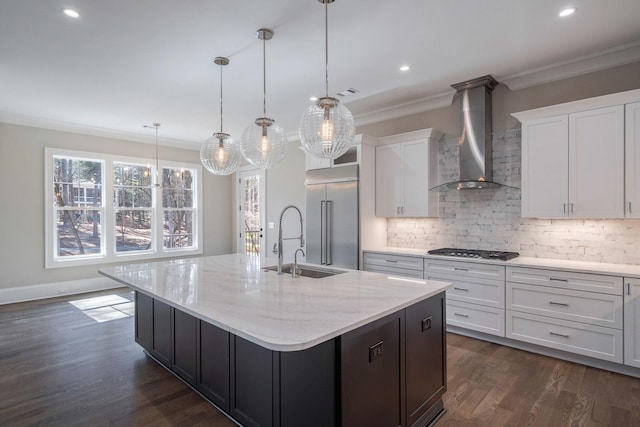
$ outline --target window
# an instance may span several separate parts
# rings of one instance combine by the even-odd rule
[[[200,187],[201,165],[163,161],[159,163],[161,186],[154,186],[155,168],[150,166],[153,161],[146,159],[134,159],[95,153],[88,153],[47,148],[45,152],[46,242],[46,267],[51,268],[195,254],[202,254],[202,214],[199,208],[202,204]]]

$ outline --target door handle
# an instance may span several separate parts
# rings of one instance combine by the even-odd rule
[[[631,283],[627,283],[626,285],[627,289],[627,295],[630,296],[631,294]]]
[[[632,202],[630,201],[628,202],[627,203],[628,209],[628,213],[631,214],[632,212]]]
[[[326,237],[325,233],[326,223],[325,225],[326,220],[325,211],[325,202],[323,199],[320,203],[320,211],[321,209],[320,216],[320,264],[322,265],[326,264],[326,246],[325,241]]]
[[[327,201],[325,209],[326,209],[326,248],[327,252],[326,259],[326,265],[332,265],[332,243],[331,239],[332,229],[332,219],[331,212],[333,204],[333,201]]]

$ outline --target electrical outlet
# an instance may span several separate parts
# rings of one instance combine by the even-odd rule
[[[269,222],[268,224],[268,228],[270,229],[274,229],[275,227],[275,226],[274,222]]]
[[[423,332],[431,328],[432,324],[432,318],[431,316],[423,319],[422,320],[422,332]]]
[[[380,342],[373,345],[374,346],[369,347],[369,363],[371,363],[376,360],[382,357],[384,348],[383,341],[380,341]]]

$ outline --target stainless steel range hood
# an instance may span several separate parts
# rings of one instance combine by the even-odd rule
[[[461,107],[460,121],[461,125],[459,144],[459,180],[439,185],[431,189],[443,192],[455,189],[468,189],[497,188],[503,185],[493,182],[492,157],[492,107],[491,92],[499,84],[491,75],[481,77],[452,85],[457,92],[456,96]]]

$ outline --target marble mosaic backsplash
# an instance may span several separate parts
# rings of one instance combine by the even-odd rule
[[[388,218],[387,223],[387,245],[392,247],[431,249],[442,247],[449,247],[517,251],[521,256],[630,264],[640,264],[640,220],[630,219],[611,220],[551,219],[520,218],[520,189],[505,187],[499,189],[487,189],[464,191],[451,191],[440,194],[439,218]],[[493,134],[493,173],[495,182],[520,188],[521,165],[521,138],[520,129]],[[458,138],[441,141],[439,148],[439,183],[456,180],[458,175]]]

